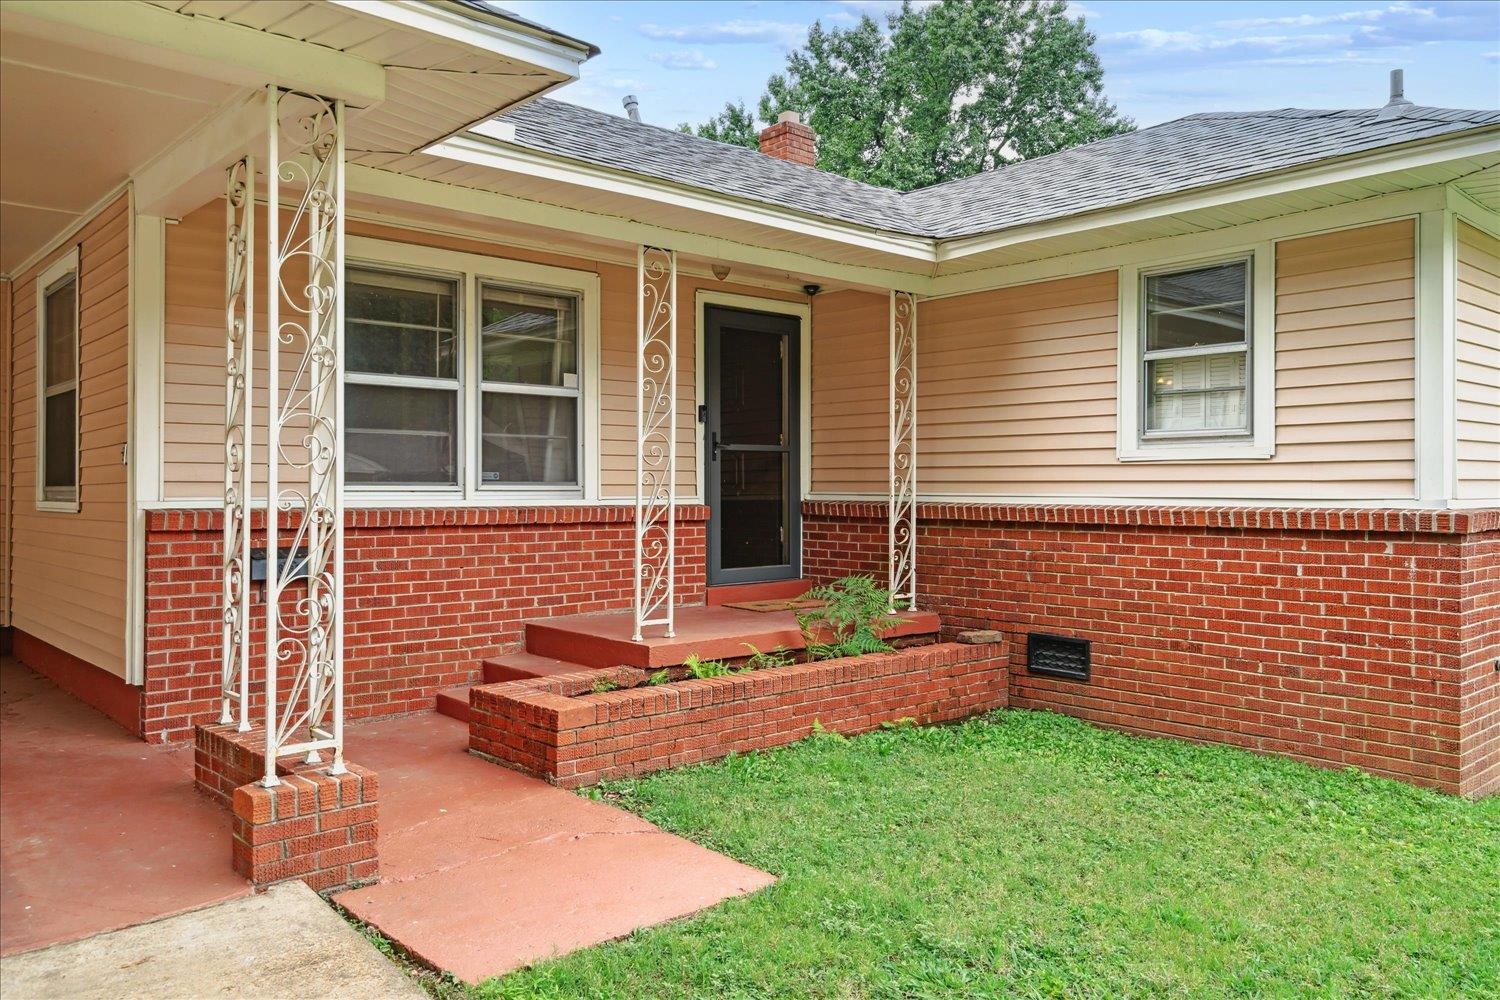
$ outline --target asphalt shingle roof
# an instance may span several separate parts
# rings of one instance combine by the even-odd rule
[[[1003,230],[1177,193],[1377,149],[1500,124],[1500,111],[1442,109],[1408,105],[1384,109],[1318,111],[1297,109],[1251,112],[1194,114],[1145,129],[904,194],[762,155],[755,150],[721,143],[544,98],[499,116],[516,127],[516,146],[904,235],[949,238]]]

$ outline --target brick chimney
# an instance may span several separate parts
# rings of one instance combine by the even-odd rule
[[[808,166],[816,166],[816,134],[811,127],[801,122],[799,111],[784,111],[779,114],[777,122],[761,131],[759,137],[759,150],[765,155]]]

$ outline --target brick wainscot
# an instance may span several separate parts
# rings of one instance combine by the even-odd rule
[[[520,639],[523,619],[562,614],[626,609],[631,599],[633,508],[619,505],[512,508],[353,510],[346,512],[346,573],[345,702],[348,719],[431,710],[437,690],[476,681],[482,660],[502,652]],[[191,739],[196,724],[218,721],[221,629],[222,520],[217,510],[162,511],[148,515],[146,554],[146,665],[141,728],[146,740],[165,742]],[[686,605],[703,602],[706,507],[686,504],[678,508],[678,599]],[[253,619],[265,614],[259,585],[252,585]]]
[[[948,628],[999,628],[1011,637],[1010,701],[1016,707],[1057,710],[1100,724],[1141,733],[1222,742],[1329,766],[1355,766],[1377,774],[1478,798],[1500,787],[1500,510],[1457,511],[1044,506],[923,504],[920,510],[918,561],[920,607],[938,612]],[[804,573],[815,579],[884,572],[886,512],[881,504],[849,502],[804,503]],[[1027,673],[1026,636],[1035,632],[1070,635],[1092,641],[1092,677],[1085,683]]]
[[[850,734],[873,730],[883,723],[909,718],[923,724],[955,720],[1007,705],[1006,657],[1004,640],[993,643],[942,643],[878,654],[769,668],[745,673],[644,687],[645,671],[622,667],[480,686],[471,690],[470,749],[484,757],[567,788],[724,757],[728,754],[784,745],[809,736],[816,724],[831,732]],[[624,686],[624,690],[590,693],[601,680]]]

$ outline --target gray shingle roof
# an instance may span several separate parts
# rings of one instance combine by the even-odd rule
[[[948,238],[1003,230],[1205,187],[1382,148],[1500,124],[1500,111],[1440,109],[1409,105],[1400,108],[1326,111],[1293,109],[1258,112],[1194,114],[1156,126],[904,194],[766,156],[747,148],[719,143],[548,99],[539,99],[500,116],[516,128],[515,144],[526,148],[833,219],[906,235]]]

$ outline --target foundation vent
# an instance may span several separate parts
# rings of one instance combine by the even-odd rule
[[[1086,682],[1090,679],[1091,661],[1091,645],[1088,640],[1044,633],[1031,633],[1027,639],[1027,668],[1029,673]]]

